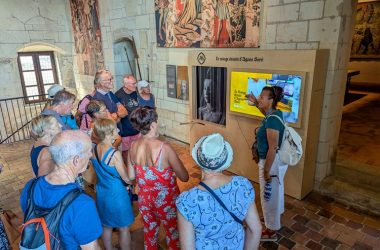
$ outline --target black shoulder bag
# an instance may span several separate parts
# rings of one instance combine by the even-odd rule
[[[257,164],[259,161],[258,144],[257,141],[257,131],[259,127],[256,127],[255,132],[255,140],[252,145],[251,147],[252,157],[254,158],[252,158]]]
[[[229,211],[228,209],[219,197],[214,193],[212,189],[203,182],[200,182],[199,185],[200,185],[206,189],[216,200],[223,208],[224,209],[230,214],[235,221],[242,225],[243,225],[243,221],[239,219],[236,215]]]

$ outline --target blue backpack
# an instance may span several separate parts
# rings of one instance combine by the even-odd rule
[[[66,208],[83,192],[78,188],[74,189],[69,192],[52,208],[43,208],[36,205],[33,199],[34,188],[39,178],[36,178],[32,183],[28,193],[27,204],[27,208],[25,214],[24,221],[21,227],[22,232],[20,246],[20,250],[39,249],[37,250],[48,249],[46,250],[55,249],[64,249],[60,247],[59,232],[59,227],[62,216]]]

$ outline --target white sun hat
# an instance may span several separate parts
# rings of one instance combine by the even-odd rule
[[[197,141],[192,150],[192,157],[195,161],[201,168],[205,170],[210,171],[220,172],[230,167],[233,159],[233,150],[230,144],[226,141],[224,139],[222,135],[218,133],[214,133],[207,136],[202,137]]]

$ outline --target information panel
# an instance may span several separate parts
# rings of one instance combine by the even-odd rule
[[[278,108],[282,111],[285,121],[289,123],[297,123],[299,119],[299,112],[302,77],[301,75],[287,74],[258,73],[248,72],[231,72],[230,107],[230,111],[236,112],[249,115],[264,117],[257,107],[253,106],[248,103],[247,94],[253,94],[257,99],[265,86],[278,86],[283,88],[283,97],[278,104]]]

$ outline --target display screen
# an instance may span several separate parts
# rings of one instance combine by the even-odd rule
[[[299,119],[300,93],[302,82],[302,76],[299,75],[283,74],[255,73],[249,72],[232,72],[231,75],[230,109],[231,111],[255,116],[264,117],[258,108],[249,104],[247,97],[248,94],[253,94],[257,99],[265,85],[266,86],[278,86],[283,88],[283,97],[277,106],[283,113],[285,121],[289,123],[297,123]]]
[[[227,68],[219,67],[195,66],[196,74],[197,98],[197,119],[214,123],[222,125],[226,125],[226,92],[227,72]]]

